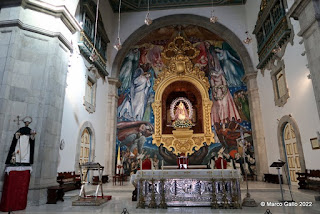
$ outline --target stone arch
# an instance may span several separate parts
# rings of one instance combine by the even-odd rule
[[[84,130],[87,128],[91,136],[91,141],[92,149],[91,158],[90,162],[91,161],[94,159],[95,155],[95,146],[96,142],[95,137],[95,132],[93,126],[90,121],[87,121],[83,122],[79,129],[78,134],[76,148],[75,163],[75,167],[74,167],[76,172],[80,171],[79,170],[79,162],[80,150],[81,136]]]
[[[284,115],[280,120],[278,124],[277,133],[280,156],[281,161],[282,160],[286,160],[286,158],[284,146],[283,132],[285,127],[288,123],[290,123],[294,129],[296,138],[297,147],[300,159],[300,164],[302,173],[303,172],[305,172],[306,168],[302,144],[300,132],[298,125],[295,120],[291,115]],[[288,180],[287,175],[285,175],[286,179],[284,179],[284,181],[286,184]]]
[[[161,27],[164,27],[169,25],[190,24],[202,27],[214,33],[226,41],[237,53],[241,59],[245,72],[243,80],[247,84],[252,130],[253,142],[255,150],[256,167],[258,175],[258,180],[263,180],[263,174],[269,172],[264,132],[262,120],[262,114],[260,104],[260,99],[258,91],[257,78],[257,72],[253,64],[250,56],[245,46],[235,33],[222,24],[218,23],[213,24],[209,22],[208,17],[190,14],[177,14],[175,15],[169,15],[155,19],[150,26],[144,25],[139,28],[130,35],[125,41],[115,57],[112,66],[111,78],[118,79],[122,62],[132,46],[133,46],[147,34]],[[117,132],[114,128],[113,133]]]
[[[243,43],[234,32],[233,32],[221,23],[216,23],[214,24],[210,23],[207,17],[189,14],[180,14],[176,15],[170,15],[158,18],[154,20],[152,24],[148,26],[144,25],[139,28],[128,37],[123,44],[121,49],[118,52],[113,63],[112,68],[112,72],[111,77],[118,78],[120,70],[121,64],[129,50],[133,46],[141,39],[146,35],[159,28],[164,27],[169,25],[182,24],[190,24],[202,27],[216,34],[226,41],[238,54],[243,64],[246,73],[255,72],[255,68],[254,67],[250,56],[246,48]]]

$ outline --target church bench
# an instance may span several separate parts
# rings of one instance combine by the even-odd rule
[[[307,189],[316,190],[320,190],[320,170],[314,170],[306,169],[306,172],[304,173],[300,173],[298,172],[296,173],[298,176],[297,180],[299,181],[298,186],[299,184],[299,189]]]
[[[64,192],[73,190],[78,189],[80,189],[81,185],[80,175],[75,174],[74,170],[73,172],[59,172],[57,177],[57,181],[59,184],[59,186],[63,188]]]
[[[265,182],[279,184],[279,181],[278,174],[264,174],[264,180]],[[282,175],[280,175],[281,183],[283,183],[283,180]]]

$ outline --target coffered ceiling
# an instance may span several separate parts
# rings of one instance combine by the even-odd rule
[[[213,6],[236,5],[241,5],[246,3],[246,0],[149,0],[150,8],[150,10],[159,10],[183,8],[197,7],[201,7],[210,6],[213,4]],[[122,0],[122,4],[121,9],[122,12],[129,12],[146,11],[148,7],[148,0]],[[109,0],[109,1],[114,12],[118,11],[119,4],[119,0]]]

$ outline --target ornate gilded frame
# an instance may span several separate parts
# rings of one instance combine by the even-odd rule
[[[193,65],[191,59],[195,58],[199,53],[199,51],[192,47],[191,43],[187,41],[182,37],[178,36],[169,44],[168,48],[163,51],[162,57],[170,61],[168,66],[160,73],[154,84],[155,98],[154,102],[152,106],[154,113],[155,127],[155,131],[153,135],[153,143],[160,147],[161,143],[166,149],[170,150],[177,155],[183,153],[187,155],[194,153],[194,149],[197,150],[201,148],[205,143],[209,145],[214,142],[214,135],[211,126],[211,113],[212,101],[210,100],[208,91],[210,86],[208,79],[203,71]],[[179,135],[169,134],[162,134],[162,96],[167,86],[178,81],[185,81],[194,85],[200,91],[203,106],[202,106],[204,122],[203,123],[203,133],[199,133],[193,134],[192,130],[173,130],[179,132]]]

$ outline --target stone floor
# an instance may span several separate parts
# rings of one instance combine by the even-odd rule
[[[46,213],[50,214],[65,213],[63,214],[91,213],[121,214],[125,207],[130,214],[140,213],[144,213],[148,214],[153,213],[170,213],[174,214],[179,213],[194,213],[198,214],[213,213],[247,213],[264,214],[268,208],[272,214],[279,214],[283,213],[296,214],[320,214],[320,201],[315,202],[314,195],[320,195],[320,193],[312,191],[304,191],[298,190],[296,186],[292,188],[293,196],[294,200],[298,203],[298,207],[279,206],[281,207],[262,206],[263,202],[277,202],[282,198],[279,189],[279,185],[260,182],[249,182],[249,187],[252,198],[254,198],[259,205],[256,207],[244,207],[238,210],[227,209],[213,210],[208,207],[174,207],[163,210],[164,209],[136,209],[137,202],[132,202],[131,199],[132,192],[134,188],[130,183],[126,182],[123,186],[114,186],[110,183],[104,185],[104,194],[113,196],[111,200],[100,206],[94,207],[72,206],[72,201],[76,199],[79,191],[71,191],[66,193],[64,202],[58,202],[56,205],[28,206],[26,210],[12,212],[19,214],[35,214]],[[246,184],[244,181],[241,185],[242,197],[245,197],[246,189]],[[299,206],[299,202],[312,202],[311,207],[303,207]],[[290,200],[290,194],[286,185],[284,196],[285,200]]]

